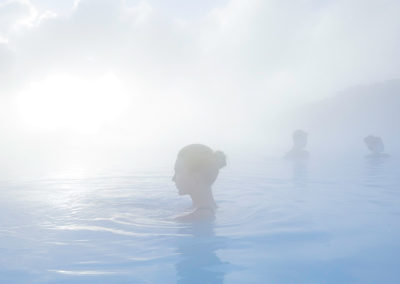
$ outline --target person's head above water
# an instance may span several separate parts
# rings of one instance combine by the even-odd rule
[[[303,149],[306,147],[308,138],[308,133],[302,130],[297,130],[295,131],[294,131],[292,136],[293,140],[293,148],[299,150]]]
[[[304,148],[307,146],[308,138],[308,133],[302,130],[295,130],[292,135],[293,143],[293,145],[290,151],[286,153],[285,157],[286,159],[297,160],[303,160],[308,159],[309,155],[309,152]]]
[[[375,154],[378,154],[383,152],[384,150],[384,146],[383,142],[381,138],[377,136],[370,135],[366,137],[365,136],[364,141],[369,150]]]
[[[218,176],[220,169],[226,166],[226,158],[224,153],[220,151],[214,151],[207,146],[200,144],[190,144],[179,151],[175,164],[175,172],[172,180],[174,181],[180,195],[188,195],[191,197],[195,210],[189,214],[176,218],[181,221],[193,221],[208,220],[214,217],[214,210],[216,206],[211,189],[212,184],[213,184]]]
[[[179,191],[179,195],[190,194],[195,190],[211,186],[217,178],[220,169],[226,166],[226,159],[224,153],[220,151],[214,151],[207,146],[200,144],[190,144],[179,151],[175,166],[175,173],[173,179]]]

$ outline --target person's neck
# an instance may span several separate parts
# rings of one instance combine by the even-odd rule
[[[211,187],[203,187],[205,188],[200,188],[190,195],[191,198],[193,203],[193,207],[196,208],[201,208],[203,207],[215,209],[216,208],[216,204],[212,193]]]

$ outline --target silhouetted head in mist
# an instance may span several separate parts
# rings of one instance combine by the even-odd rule
[[[384,144],[381,138],[377,136],[370,135],[366,137],[365,136],[364,141],[367,147],[372,153],[367,157],[387,157],[388,155],[383,153],[384,149]]]
[[[382,139],[379,137],[371,135],[370,135],[366,137],[365,136],[364,141],[369,150],[374,153],[382,153],[384,150],[384,145]]]
[[[173,179],[180,195],[188,195],[191,197],[195,211],[187,215],[180,218],[182,221],[200,219],[204,215],[214,214],[216,206],[212,193],[211,188],[217,177],[220,169],[226,165],[226,159],[224,153],[220,151],[214,151],[210,148],[201,144],[190,144],[179,151],[175,166],[175,172]]]
[[[308,135],[305,131],[301,130],[295,130],[292,136],[293,138],[293,149],[299,150],[303,150],[306,147],[308,139]]]
[[[287,158],[296,159],[301,159],[308,158],[309,154],[309,152],[305,150],[306,145],[307,147],[308,137],[308,133],[302,130],[298,130],[294,131],[292,136],[293,142],[293,146],[291,150],[287,153],[285,157]]]

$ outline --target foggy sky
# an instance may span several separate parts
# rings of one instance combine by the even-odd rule
[[[344,1],[300,1],[256,0],[182,1],[82,0],[78,1],[22,0],[0,0],[0,85],[2,145],[3,160],[17,159],[9,152],[30,153],[64,143],[83,146],[83,139],[61,131],[38,131],[21,127],[14,100],[34,82],[40,82],[55,74],[67,74],[87,80],[95,80],[110,73],[118,77],[131,98],[129,108],[123,119],[95,137],[85,139],[105,142],[102,147],[127,149],[135,147],[153,152],[164,144],[174,145],[174,151],[185,143],[196,142],[210,143],[218,147],[258,144],[272,138],[259,133],[273,131],[279,128],[274,118],[279,114],[306,103],[322,99],[348,87],[399,78],[400,22],[398,15],[400,4],[398,0]],[[140,109],[144,110],[141,120],[131,114]],[[134,127],[146,120],[150,122],[146,127]]]

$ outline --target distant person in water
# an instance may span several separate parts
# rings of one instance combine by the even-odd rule
[[[383,142],[381,138],[377,136],[370,135],[366,137],[365,136],[364,141],[367,147],[372,153],[366,156],[368,158],[385,158],[389,157],[389,155],[384,153],[384,146]]]
[[[306,159],[309,157],[309,153],[305,148],[307,145],[308,138],[308,134],[305,131],[301,130],[295,130],[292,136],[293,140],[293,146],[291,150],[285,155],[285,158],[297,160],[298,159]]]
[[[175,172],[172,180],[174,181],[180,195],[188,195],[191,197],[193,204],[193,211],[187,214],[177,217],[176,220],[186,222],[204,221],[213,220],[215,217],[216,204],[213,197],[212,190],[212,186],[218,175],[220,169],[226,166],[226,158],[223,152],[219,151],[214,151],[210,148],[201,144],[190,144],[179,151],[175,165]]]

